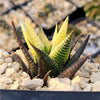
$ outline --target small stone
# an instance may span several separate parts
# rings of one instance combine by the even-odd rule
[[[91,75],[92,72],[96,72],[100,71],[99,69],[98,69],[100,65],[95,63],[90,63],[88,60],[85,65],[84,63],[84,69],[87,70]]]
[[[91,88],[91,84],[87,84],[85,88],[84,87],[83,91],[91,91],[92,87]]]
[[[0,89],[6,89],[6,86],[8,86],[4,83],[0,83]]]
[[[1,76],[3,77],[0,77],[0,82],[7,84],[9,84],[13,82],[12,79],[13,78],[9,78],[5,76]]]
[[[31,89],[33,89],[40,86],[43,86],[43,80],[41,79],[33,79],[31,80],[27,80],[29,81],[25,80],[23,81],[21,85],[21,86]]]
[[[18,89],[18,88],[21,83],[19,80],[15,81],[10,87],[10,89]]]
[[[50,78],[48,82],[48,86],[50,86],[46,89],[49,91],[72,91],[73,88],[70,86],[70,82],[68,78],[63,78],[65,79],[61,78],[60,79],[58,78]]]
[[[17,80],[21,80],[22,81],[21,73],[17,72],[19,73],[14,73],[10,76],[9,75],[8,73],[8,77],[12,77],[12,78],[14,81]]]
[[[87,71],[83,68],[82,68],[74,75],[82,77],[89,78],[90,76],[88,72],[89,71]]]
[[[13,63],[8,63],[8,68],[12,67],[11,64]]]
[[[14,68],[7,68],[6,72],[5,73],[6,76],[10,77],[13,76],[11,75],[15,73],[15,72]]]
[[[8,52],[4,51],[3,54],[3,55],[5,58],[9,57],[9,56]]]
[[[72,91],[73,90],[72,86],[67,85],[63,84],[60,84],[56,86],[51,86],[48,88],[47,89],[47,90],[52,91]]]
[[[70,79],[66,78],[59,78],[59,82],[63,83],[67,85],[70,85]]]
[[[94,71],[90,77],[91,82],[93,82],[100,81],[100,72],[95,73]]]
[[[73,90],[74,91],[82,91],[82,90],[79,85],[80,84],[74,84],[73,86],[72,84]]]
[[[4,63],[0,65],[0,74],[4,73],[7,67],[7,63]]]
[[[3,58],[2,50],[0,48],[0,59]]]
[[[0,65],[5,61],[1,58],[0,61]]]
[[[18,62],[13,62],[11,65],[17,73],[18,69],[19,71],[20,65]]]
[[[76,84],[80,84],[78,85],[82,88],[85,88],[87,84],[89,81],[89,79],[87,78],[76,76],[72,81],[72,85]]]
[[[29,74],[28,74],[25,72],[23,72],[22,75],[22,77],[26,78],[30,78]]]
[[[96,81],[93,85],[92,83],[92,91],[100,91],[100,81]]]
[[[9,57],[4,60],[6,63],[12,63],[12,61],[11,57]]]

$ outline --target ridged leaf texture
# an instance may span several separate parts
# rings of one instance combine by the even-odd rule
[[[74,61],[77,61],[83,52],[88,42],[90,36],[89,34],[83,43],[78,49],[76,52],[69,61],[66,66],[66,68],[67,68],[74,63],[76,62]]]
[[[57,23],[55,29],[54,34],[52,40],[52,44],[53,44],[57,36]]]
[[[61,43],[57,46],[56,47],[50,54],[49,56],[53,59],[58,67],[61,66],[62,62],[64,65],[68,59],[70,53],[71,43],[71,41],[73,36],[72,32],[73,34],[73,30]],[[60,69],[59,67],[58,69]]]
[[[44,45],[44,49],[45,53],[49,54],[50,52],[51,47],[51,43],[48,39],[44,33],[43,29],[42,28],[41,26],[40,28],[40,32],[39,30],[38,37],[40,38]]]
[[[56,66],[55,62],[45,53],[34,46],[30,43],[36,52],[38,56],[40,56],[42,64],[43,66],[44,64],[43,68],[44,67],[43,69],[44,73],[49,72],[47,71],[51,70],[51,74],[54,76],[56,76],[59,72],[59,70]]]
[[[44,45],[43,44],[37,35],[32,27],[27,20],[25,24],[22,20],[21,22],[21,25],[23,33],[25,40],[26,41],[29,48],[34,58],[35,64],[37,60],[35,59],[37,58],[36,54],[34,50],[29,43],[28,41],[29,39],[31,43],[35,46],[41,50],[45,49],[44,48]]]
[[[43,50],[44,46],[40,39],[39,38],[30,24],[26,19],[26,23],[25,23],[21,21],[21,25],[24,37],[28,39],[28,41],[29,39],[31,43],[36,47],[42,50]]]
[[[85,62],[90,56],[90,54],[85,56],[84,56],[78,60],[72,65],[68,68],[67,68],[61,73],[60,74],[58,77],[60,78],[67,77],[71,79],[73,78],[75,74],[78,70]]]
[[[68,25],[68,18],[69,20],[68,16],[62,25],[57,35],[57,36],[54,41],[52,45],[52,49],[50,50],[52,50],[64,40],[66,36]]]
[[[24,45],[17,31],[13,21],[12,22],[12,26],[14,33],[15,36],[18,44],[24,55],[28,63],[28,68],[29,66],[28,70],[29,68],[28,72],[30,73],[30,77],[33,78],[34,76],[34,71],[36,70],[34,70],[36,67],[36,63],[35,65],[34,61],[30,55],[27,49]]]

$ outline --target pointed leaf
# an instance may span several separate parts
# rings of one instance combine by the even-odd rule
[[[21,22],[21,26],[25,40],[30,40],[31,43],[35,46],[41,50],[45,49],[44,48],[44,45],[43,44],[37,35],[32,27],[26,19],[26,23],[25,24],[22,20]]]
[[[31,77],[34,77],[35,70],[36,66],[33,59],[32,58],[29,54],[28,50],[27,49],[24,45],[17,31],[13,21],[12,20],[12,25],[14,33],[15,36],[18,44],[20,48],[25,56],[26,59],[28,63],[29,70],[31,74]]]
[[[23,61],[16,53],[12,52],[11,51],[11,56],[14,62],[18,62],[19,63],[21,68],[22,68],[23,71],[27,72],[27,67]]]
[[[82,36],[84,34],[82,33],[76,38],[74,38],[76,39],[72,41],[71,46],[71,52],[75,46]]]
[[[68,18],[69,20],[68,16],[62,25],[58,33],[54,43],[52,45],[52,50],[58,45],[65,39],[68,27]]]
[[[45,34],[45,35],[43,30],[42,27],[40,28],[40,32],[38,33],[38,36],[41,40],[44,43],[45,49],[44,49],[45,53],[49,54],[51,48],[51,42],[48,39]],[[46,49],[46,50],[45,50]]]
[[[52,72],[51,72],[52,74],[51,75],[56,76],[59,73],[59,70],[57,69],[55,62],[45,53],[43,51],[40,50],[31,44],[31,43],[30,43],[36,52],[39,58],[40,55],[41,61],[44,66],[43,70],[45,74],[47,71],[52,70]],[[53,70],[52,69],[53,69]]]
[[[26,38],[25,40],[26,42],[28,47],[32,54],[34,58],[34,62],[37,63],[37,55],[35,51],[30,44]]]
[[[60,67],[61,63],[65,64],[65,63],[68,59],[70,53],[71,43],[72,38],[73,34],[72,33],[74,30],[59,44],[52,52],[51,52],[49,56],[54,60],[57,66]],[[60,68],[58,68],[58,69],[59,69]]]
[[[45,75],[43,79],[44,83],[43,86],[48,86],[48,77],[51,71],[52,70],[48,71]]]
[[[83,52],[88,42],[90,35],[88,35],[88,36],[85,40],[84,42],[79,48],[69,61],[66,66],[67,69],[70,65],[71,65],[76,61],[77,61]]]
[[[85,62],[90,56],[91,55],[88,55],[84,56],[81,58],[68,68],[63,71],[63,72],[57,77],[62,78],[66,77],[72,79],[73,78],[75,74],[79,69]]]

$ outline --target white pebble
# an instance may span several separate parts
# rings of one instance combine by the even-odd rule
[[[33,80],[23,81],[21,85],[21,86],[31,89],[33,89],[40,86],[43,86],[43,80],[41,79],[31,79]]]
[[[4,63],[0,65],[0,74],[4,73],[7,67],[7,63]]]
[[[73,87],[72,89],[72,86],[70,86],[70,80],[66,78],[62,79],[63,78],[58,79],[60,78],[52,78],[48,81],[48,84],[49,88],[48,86],[47,90],[52,91],[72,91]]]
[[[1,58],[0,61],[0,65],[5,61]]]
[[[21,83],[19,80],[15,81],[10,87],[10,89],[15,89],[13,90],[17,89],[18,89],[18,88]]]
[[[19,71],[20,65],[18,62],[13,62],[11,65],[17,73],[18,69]]]
[[[100,81],[100,72],[95,73],[94,71],[90,77],[91,82],[93,82]]]
[[[73,90],[74,91],[82,91],[79,85],[80,84],[74,84],[73,86],[72,84]]]
[[[92,84],[87,84],[83,91],[91,91],[91,87],[92,89],[91,85]]]
[[[46,89],[49,91],[72,91],[73,89],[73,87],[68,85],[62,84],[60,84],[56,86],[51,86]]]
[[[66,78],[59,78],[59,82],[63,83],[67,85],[70,85],[70,79]]]
[[[6,63],[12,63],[12,59],[13,58],[9,57],[4,60]]]
[[[6,76],[11,77],[12,75],[12,74],[16,73],[14,69],[15,68],[7,68],[6,72],[5,73]]]
[[[3,77],[0,77],[0,82],[7,84],[9,84],[13,82],[12,79],[13,78],[9,78],[5,76],[1,76]]]
[[[3,54],[4,58],[10,57],[9,56],[8,52],[4,51]]]
[[[93,85],[92,83],[92,91],[100,91],[100,81],[96,81]]]
[[[30,78],[29,74],[28,74],[25,72],[23,72],[22,75],[22,77],[26,78]]]
[[[85,88],[89,80],[90,79],[86,78],[77,76],[72,80],[72,85],[77,84],[79,84],[81,88]]]

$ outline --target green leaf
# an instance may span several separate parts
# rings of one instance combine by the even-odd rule
[[[39,30],[38,37],[40,38],[44,45],[44,49],[45,53],[49,54],[50,52],[51,47],[51,43],[48,39],[44,33],[43,29],[42,28],[41,26],[40,28],[40,32]]]
[[[31,43],[35,46],[41,50],[42,50],[44,49],[44,45],[43,44],[39,38],[30,24],[26,19],[26,23],[25,24],[22,20],[21,22],[21,26],[25,40],[28,39],[26,40],[30,40]]]
[[[42,65],[44,65],[43,72],[44,70],[44,74],[46,74],[49,70],[53,70],[51,72],[51,75],[56,76],[58,75],[59,71],[56,66],[55,62],[45,53],[34,46],[30,43],[35,51],[36,51],[37,54],[39,59],[41,58]]]
[[[65,64],[68,59],[70,53],[71,43],[72,38],[73,34],[72,35],[73,30],[59,45],[51,52],[49,56],[53,59],[58,67],[58,69],[62,69],[60,68],[59,68],[62,63]]]
[[[86,39],[85,39],[83,43],[78,49],[74,55],[72,57],[67,64],[66,67],[67,68],[71,65],[77,61],[83,52],[88,42],[90,35],[88,35]]]
[[[52,40],[52,44],[53,44],[57,36],[57,23],[55,29],[54,34]]]
[[[52,50],[64,40],[66,36],[68,25],[68,21],[69,17],[68,16],[62,25],[58,33],[56,38],[55,39],[54,43],[52,45],[52,49],[50,50]]]
[[[75,74],[79,69],[85,62],[88,58],[90,58],[91,55],[89,54],[85,56],[84,56],[76,61],[75,63],[68,68],[67,68],[61,73],[60,74],[58,77],[61,78],[68,77],[66,78],[72,79],[73,78]]]

